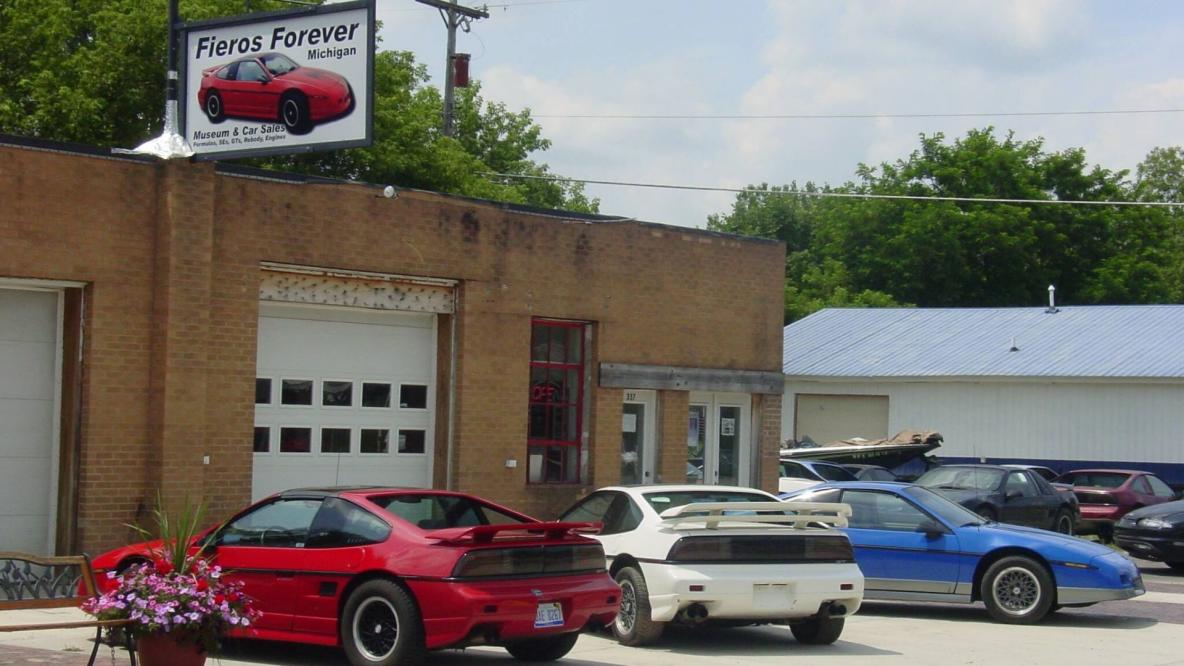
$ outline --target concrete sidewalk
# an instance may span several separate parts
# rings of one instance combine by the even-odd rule
[[[840,640],[832,646],[807,646],[796,643],[786,628],[773,626],[730,629],[669,629],[652,647],[627,649],[604,635],[584,635],[559,666],[680,666],[784,664],[787,657],[842,666],[875,664],[883,666],[1033,664],[1111,665],[1124,663],[1161,666],[1184,663],[1178,646],[1184,643],[1184,625],[1174,618],[1136,617],[1141,609],[1179,609],[1181,605],[1132,601],[1103,605],[1094,613],[1058,613],[1036,626],[1015,626],[992,623],[980,606],[869,603],[849,621]],[[59,664],[73,666],[84,664],[89,654],[91,631],[74,629],[0,634],[0,666]],[[329,666],[346,663],[340,650],[256,641],[233,641],[227,654],[208,663],[230,666]],[[508,666],[516,661],[499,648],[471,648],[430,653],[429,666]],[[0,612],[0,625],[80,617],[77,610]],[[109,648],[103,646],[97,664],[128,664],[126,653],[116,648],[114,663]]]

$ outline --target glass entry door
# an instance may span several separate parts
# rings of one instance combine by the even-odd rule
[[[651,390],[626,390],[623,404],[620,464],[621,474],[620,483],[626,485],[647,484],[655,482],[653,472],[656,460],[655,427],[656,393]]]
[[[689,407],[687,465],[687,482],[746,486],[750,484],[751,457],[754,439],[751,432],[751,396],[746,394],[710,393],[692,393]]]

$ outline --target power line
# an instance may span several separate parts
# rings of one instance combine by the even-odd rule
[[[861,113],[839,114],[545,114],[531,113],[534,118],[571,119],[640,120],[818,120],[841,119],[907,119],[952,118],[1025,117],[1060,116],[1091,116],[1183,113],[1184,108],[1156,109],[1080,110],[1054,111],[978,112],[930,113]]]
[[[1093,200],[1039,199],[994,198],[875,194],[866,194],[828,191],[776,190],[758,190],[750,188],[734,188],[714,186],[702,186],[585,179],[557,176],[545,176],[488,172],[476,172],[482,176],[530,180],[556,181],[600,185],[674,190],[733,193],[754,193],[767,195],[824,198],[929,201],[973,203],[1026,204],[1105,206],[1147,207],[1184,207],[1184,202],[1160,202]]]

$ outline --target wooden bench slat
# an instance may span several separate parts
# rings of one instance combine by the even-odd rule
[[[50,629],[62,629],[92,627],[108,627],[119,626],[130,624],[130,620],[93,620],[89,621],[58,622],[50,623],[18,625],[0,625],[0,632],[9,632]]]

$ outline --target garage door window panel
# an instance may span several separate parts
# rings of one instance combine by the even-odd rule
[[[257,454],[261,453],[265,454],[270,452],[271,448],[271,428],[267,426],[255,426],[254,432],[253,452]]]
[[[426,434],[424,430],[420,429],[400,429],[398,433],[398,453],[403,454],[425,454]]]
[[[272,379],[268,378],[256,378],[255,391],[255,404],[260,405],[268,405],[272,404]]]
[[[352,432],[350,428],[325,427],[327,428],[321,428],[320,449],[321,454],[349,454],[351,451],[351,446]]]
[[[312,450],[312,429],[309,427],[282,427],[280,430],[280,441],[279,452],[282,454],[310,454]]]
[[[384,455],[390,452],[390,429],[381,429],[363,428],[360,432],[360,451],[362,454],[375,455]]]
[[[427,405],[428,387],[423,384],[412,384],[400,384],[399,391],[400,398],[399,405],[401,409],[410,409],[427,410]]]
[[[314,381],[310,379],[283,379],[281,385],[281,404],[285,406],[313,406]]]
[[[349,380],[333,380],[327,379],[322,381],[321,400],[321,406],[329,408],[349,408],[353,406],[353,382]]]
[[[528,481],[532,483],[577,483],[580,478],[580,456],[583,404],[583,387],[585,376],[583,343],[586,324],[582,323],[536,320],[532,322],[528,426]]]
[[[391,402],[392,384],[388,382],[363,382],[362,387],[362,407],[374,409],[387,409],[391,407]]]

